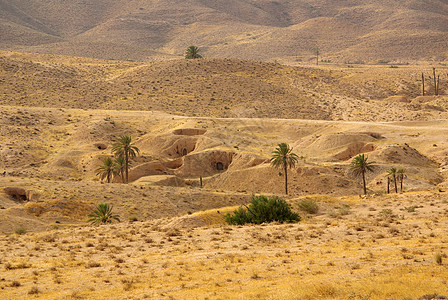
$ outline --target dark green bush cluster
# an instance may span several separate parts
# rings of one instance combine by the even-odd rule
[[[281,223],[286,222],[296,222],[300,221],[300,216],[297,214],[291,211],[291,206],[283,199],[276,197],[267,197],[262,195],[260,196],[253,196],[247,209],[240,208],[234,211],[232,215],[230,213],[226,215],[225,219],[228,224],[233,225],[242,225],[248,223],[258,224],[276,221]]]

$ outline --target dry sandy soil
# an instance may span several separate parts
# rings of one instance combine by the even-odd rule
[[[351,68],[341,66],[295,67],[276,64],[224,59],[149,63],[117,62],[58,56],[2,52],[0,59],[0,175],[0,205],[0,295],[7,299],[35,298],[72,299],[140,299],[144,298],[251,299],[415,299],[431,294],[448,295],[447,281],[448,154],[446,96],[419,97],[419,75],[423,70],[429,77],[431,66],[362,66]],[[223,222],[224,215],[261,193],[284,196],[303,217],[300,223],[251,226],[226,226]],[[111,146],[121,135],[130,135],[141,153],[132,163],[129,184],[100,182],[95,172],[105,157],[111,156]],[[289,143],[300,158],[297,166],[288,172],[290,196],[283,195],[284,174],[268,164],[272,151],[280,141]],[[369,197],[358,196],[362,191],[360,180],[349,173],[351,158],[364,152],[375,165],[374,172],[367,174]],[[87,216],[97,203],[110,203],[121,218],[121,223],[96,227],[86,224]],[[391,167],[407,169],[403,193],[386,195],[386,172]],[[312,215],[300,210],[297,204],[304,199],[314,199],[321,210]],[[435,255],[440,255],[442,263],[436,264]]]
[[[218,224],[223,211],[208,211],[177,219],[114,224],[96,227],[84,226],[61,229],[56,227],[43,233],[31,233],[0,236],[1,263],[0,289],[3,298],[84,299],[416,299],[438,299],[435,295],[447,295],[448,270],[446,266],[448,197],[443,193],[422,192],[397,195],[374,196],[363,199],[356,197],[315,197],[321,209],[317,215],[302,213],[304,220],[297,224],[245,226],[227,226]],[[435,264],[435,255],[442,256],[442,265]],[[211,228],[197,227],[205,224],[208,219]],[[302,199],[290,199],[293,204]]]
[[[443,64],[423,65],[402,65],[392,68],[388,65],[329,65],[298,67],[269,63],[231,59],[177,60],[152,63],[136,63],[87,59],[63,56],[27,54],[15,52],[0,51],[0,105],[13,105],[64,108],[161,111],[179,115],[213,117],[245,117],[342,120],[349,121],[377,121],[434,120],[446,118],[447,103],[446,96],[421,98],[421,74],[425,73],[426,95],[433,95],[432,67],[436,67],[440,80],[440,95],[446,95],[448,68]]]

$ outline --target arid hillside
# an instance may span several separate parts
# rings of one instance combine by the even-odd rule
[[[448,117],[446,111],[448,107],[445,94],[448,87],[446,74],[448,69],[443,65],[434,64],[440,77],[440,97],[421,97],[421,73],[425,73],[427,95],[433,94],[432,65],[391,67],[387,65],[371,66],[346,66],[294,67],[277,64],[233,59],[175,60],[152,63],[144,63],[100,60],[50,55],[28,54],[4,51],[0,53],[0,104],[38,107],[158,111],[188,116],[227,117],[245,117],[363,121],[435,120]]]
[[[164,59],[182,56],[187,46],[194,44],[202,47],[207,57],[227,57],[245,59],[268,60],[281,59],[291,63],[313,59],[314,53],[318,48],[324,59],[342,62],[376,62],[380,60],[404,61],[425,60],[442,60],[448,57],[448,5],[443,1],[399,1],[377,0],[368,2],[319,0],[281,1],[256,0],[210,1],[196,0],[182,1],[172,0],[152,1],[118,0],[111,1],[99,0],[95,2],[51,0],[14,1],[0,0],[0,44],[2,49],[124,60]]]
[[[117,61],[56,55],[1,51],[0,61],[0,298],[13,299],[280,299],[444,299],[447,294],[448,126],[447,68],[441,63],[414,65],[351,65],[290,66],[269,62],[216,58],[197,60],[174,59],[154,62]],[[224,217],[236,209],[247,206],[252,196],[261,194],[284,198],[301,218],[299,223],[232,226],[225,224]],[[113,153],[114,144],[121,136],[130,136],[139,153],[131,162],[128,185],[118,175],[108,182],[99,178],[98,169]],[[272,151],[282,142],[289,144],[298,157],[296,165],[288,171],[288,196],[285,192],[285,172],[271,166]],[[121,222],[96,226],[88,224],[88,216],[100,202],[110,204]],[[352,173],[351,162],[359,154],[365,154],[374,167],[366,175],[367,195],[363,195],[362,178]],[[393,167],[404,170],[403,182],[391,183],[387,194],[388,171]],[[435,96],[432,71],[434,66],[440,76],[440,96]],[[50,1],[33,8],[44,10],[56,4]],[[421,96],[421,72],[425,75],[425,96]],[[65,34],[72,35],[83,29],[73,25]],[[110,5],[99,10],[105,17]],[[78,12],[77,18],[93,19]],[[10,7],[8,3],[0,1],[0,7]],[[42,21],[34,26],[47,26]]]
[[[105,201],[115,205],[120,214],[128,218],[138,214],[138,219],[147,220],[175,216],[202,210],[246,203],[253,193],[284,195],[284,174],[270,165],[269,158],[278,143],[287,142],[301,158],[295,168],[288,173],[290,196],[323,194],[336,196],[362,194],[361,180],[350,173],[349,165],[355,154],[364,153],[375,163],[375,170],[367,176],[369,193],[386,193],[386,173],[392,167],[406,169],[404,191],[446,190],[448,186],[448,159],[446,135],[447,121],[405,122],[359,122],[231,118],[184,117],[155,112],[88,110],[11,107],[3,106],[0,121],[0,172],[6,174],[0,177],[0,203],[3,209],[0,215],[9,220],[1,224],[0,230],[8,232],[26,220],[32,223],[35,230],[42,230],[52,219],[68,224],[86,221],[85,217],[95,204]],[[129,175],[130,185],[121,184],[118,177],[110,184],[100,183],[96,171],[104,159],[111,156],[112,145],[121,135],[131,135],[141,154],[132,163]],[[203,188],[199,183],[202,176]]]

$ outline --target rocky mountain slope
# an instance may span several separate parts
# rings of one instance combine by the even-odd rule
[[[407,1],[377,0],[364,3],[357,1],[308,0],[290,1],[251,0],[213,1],[195,0],[182,1],[174,0],[148,1],[122,0],[89,2],[78,0],[65,1],[21,0],[14,1],[0,0],[0,44],[3,49],[93,57],[109,59],[163,59],[182,56],[185,49],[192,44],[202,47],[207,57],[226,57],[263,60],[278,59],[292,63],[311,60],[318,48],[323,58],[341,62],[376,62],[380,60],[406,61],[411,60],[445,59],[448,55],[448,5],[443,1]]]

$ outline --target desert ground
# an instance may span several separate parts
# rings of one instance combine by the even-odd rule
[[[133,62],[2,51],[0,59],[0,298],[87,299],[430,299],[447,295],[448,163],[446,69],[445,64],[400,65],[328,64],[299,66],[231,59],[175,60],[155,62]],[[261,194],[282,196],[303,219],[297,224],[226,225],[223,216]],[[112,156],[112,144],[123,135],[130,135],[141,153],[132,161],[128,185],[116,178],[110,183],[102,182],[95,173],[104,158]],[[284,195],[284,174],[270,165],[271,153],[280,142],[289,143],[299,157],[296,167],[288,171],[290,195]],[[362,196],[361,180],[350,173],[352,157],[362,153],[374,162],[374,171],[367,176],[368,196]],[[97,226],[87,224],[87,215],[100,203],[110,203],[122,222]],[[403,191],[386,193],[386,173],[392,167],[406,169]],[[433,96],[432,67],[441,75],[440,96]],[[314,200],[320,209],[311,213],[300,208],[300,202]],[[421,96],[421,72],[426,76],[426,96]]]

